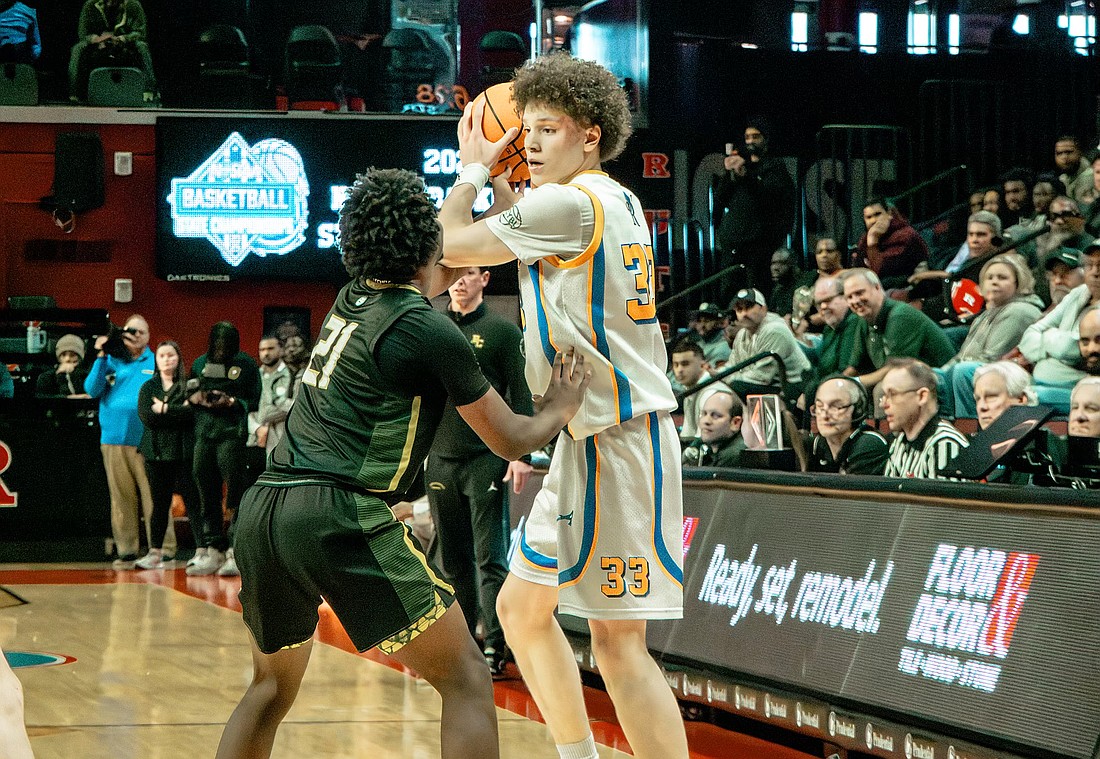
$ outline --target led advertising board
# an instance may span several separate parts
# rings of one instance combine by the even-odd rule
[[[343,283],[347,279],[338,250],[338,211],[356,174],[372,166],[407,169],[422,175],[432,199],[441,204],[461,167],[457,147],[455,119],[370,118],[279,118],[263,117],[201,118],[165,116],[157,120],[157,224],[156,253],[157,275],[170,281],[228,281],[241,278],[278,278]],[[475,209],[488,208],[489,191],[484,190]]]
[[[904,504],[799,495],[685,489],[685,609],[683,621],[649,623],[650,647],[708,669],[744,674],[801,691],[863,705],[869,712],[886,712],[990,737],[993,744],[1028,748],[1071,757],[1093,757],[1100,732],[1100,558],[1092,548],[1100,538],[1100,521],[1075,516]]]

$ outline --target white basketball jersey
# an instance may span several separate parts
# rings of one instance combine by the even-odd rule
[[[568,429],[574,440],[590,436],[610,427],[654,411],[673,411],[677,406],[666,372],[667,356],[655,309],[652,243],[642,207],[635,195],[602,172],[589,171],[576,176],[570,185],[549,184],[532,190],[511,209],[489,219],[489,229],[517,256],[526,354],[526,377],[532,393],[541,393],[548,385],[555,352],[573,347],[584,356],[594,375],[581,407]],[[581,229],[593,229],[590,243]]]

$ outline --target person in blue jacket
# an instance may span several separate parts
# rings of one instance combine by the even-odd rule
[[[142,454],[138,450],[144,428],[138,414],[138,397],[142,385],[155,375],[155,358],[149,347],[149,323],[141,316],[135,314],[126,321],[118,350],[113,350],[106,335],[97,338],[94,345],[98,355],[85,381],[85,391],[93,398],[99,398],[99,420],[101,428],[101,449],[110,493],[112,533],[118,556],[112,565],[115,570],[134,570],[140,545],[138,504],[145,519],[148,544],[153,545],[150,531],[153,503]],[[170,519],[163,541],[163,552],[168,558],[175,555],[176,541],[173,525]]]

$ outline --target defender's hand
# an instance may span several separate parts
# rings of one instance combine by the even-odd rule
[[[586,365],[583,355],[577,354],[574,348],[569,348],[566,353],[557,352],[552,370],[549,384],[543,396],[538,400],[540,411],[557,412],[563,414],[563,425],[573,418],[580,406],[585,392],[591,380],[592,372]]]

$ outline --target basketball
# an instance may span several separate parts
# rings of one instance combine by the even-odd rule
[[[499,140],[510,127],[520,128],[520,134],[507,145],[496,163],[491,169],[491,176],[499,176],[507,167],[512,167],[511,182],[520,182],[529,180],[530,176],[524,144],[524,135],[519,115],[512,97],[512,83],[503,83],[489,87],[475,98],[475,105],[478,100],[485,100],[485,109],[482,124],[484,135],[491,141]]]

